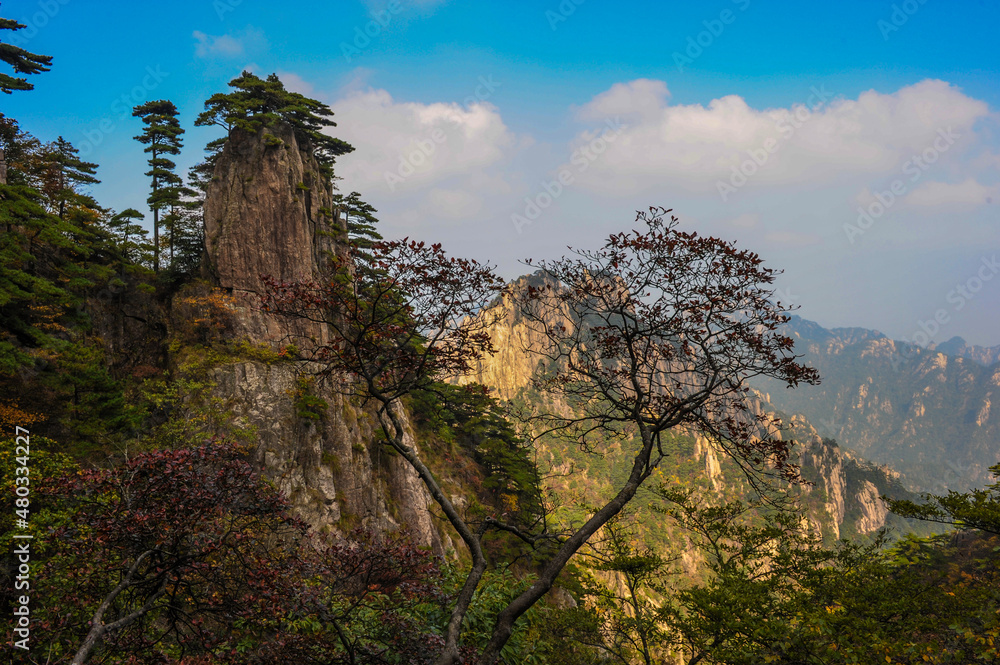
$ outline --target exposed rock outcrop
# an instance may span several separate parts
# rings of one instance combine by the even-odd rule
[[[799,416],[789,420],[791,436],[798,442],[798,460],[804,477],[815,485],[806,487],[804,491],[813,496],[811,521],[816,531],[838,539],[844,530],[866,533],[885,525],[887,514],[880,495],[904,492],[892,471],[850,457],[834,442],[822,439],[810,423]],[[545,348],[546,342],[536,325],[529,325],[508,307],[491,328],[491,336],[498,353],[480,361],[469,378],[493,389],[500,398],[509,399],[524,391],[532,392],[531,379],[541,357],[531,349]],[[715,492],[737,491],[744,479],[738,474],[726,471],[726,460],[714,446],[702,437],[695,435],[692,456]],[[543,286],[547,281],[540,273],[518,278],[511,286],[516,290]],[[765,393],[758,393],[751,408],[758,413],[775,411]],[[554,309],[548,325],[576,326],[568,314],[558,320],[558,312]],[[873,337],[869,331],[855,329],[852,338],[863,340]],[[558,409],[567,408],[563,403],[550,403],[550,407]],[[666,473],[675,461],[669,460],[663,463]],[[789,433],[772,431],[768,434],[780,437]],[[588,475],[589,469],[577,468],[577,472]],[[564,472],[568,468],[557,467],[554,471]]]
[[[260,467],[290,499],[297,513],[319,530],[364,526],[383,532],[405,528],[419,545],[444,550],[428,506],[433,502],[417,475],[401,457],[391,454],[378,440],[373,413],[319,380],[302,381],[318,368],[302,362],[244,361],[228,362],[209,371],[214,395],[235,418],[229,426],[251,432]],[[322,344],[331,340],[331,332],[325,324],[279,319],[259,310],[256,304],[264,287],[263,274],[280,281],[320,279],[332,256],[346,254],[346,227],[332,209],[331,192],[308,145],[301,145],[289,125],[277,125],[255,135],[234,131],[219,157],[204,205],[207,255],[213,282],[232,293],[240,309],[234,317],[234,336],[274,347],[283,342]],[[314,400],[320,413],[303,414],[299,404],[305,388]]]
[[[861,513],[855,523],[855,527],[858,532],[863,534],[875,531],[884,525],[888,510],[885,504],[880,498],[880,492],[876,485],[868,480],[864,480],[861,487],[854,496],[860,507]]]
[[[317,529],[362,526],[381,532],[407,530],[418,544],[442,549],[427,506],[431,501],[420,480],[404,460],[378,444],[374,415],[319,383],[310,389],[328,403],[320,419],[301,417],[294,401],[303,366],[291,364],[267,364],[259,362],[239,362],[216,368],[212,373],[216,393],[237,418],[232,427],[252,429],[259,462],[264,471],[289,498],[299,515]]]
[[[324,326],[304,321],[280,321],[258,310],[259,295],[264,291],[263,275],[281,281],[318,280],[331,255],[345,252],[346,224],[335,214],[330,190],[308,145],[300,145],[291,126],[282,124],[262,130],[257,136],[235,129],[219,156],[212,180],[207,188],[204,205],[205,239],[209,269],[214,280],[233,295],[240,307],[237,333],[262,341],[277,341],[292,337],[315,338],[322,342],[328,341],[328,332]]]
[[[511,399],[521,389],[527,387],[541,357],[530,350],[546,348],[549,342],[539,330],[537,325],[530,325],[521,318],[516,308],[511,306],[509,295],[505,294],[499,304],[503,309],[504,315],[496,321],[490,330],[492,342],[497,352],[493,355],[484,357],[478,361],[470,375],[459,381],[473,381],[492,388],[500,399]],[[539,272],[518,278],[511,287],[515,290],[526,289],[530,287],[538,288],[554,283]],[[573,325],[568,310],[559,323],[569,326]]]

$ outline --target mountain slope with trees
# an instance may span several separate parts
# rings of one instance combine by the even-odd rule
[[[860,456],[897,469],[911,488],[938,491],[946,489],[966,490],[984,484],[989,478],[989,467],[1000,461],[1000,411],[994,406],[1000,391],[1000,365],[984,366],[971,360],[889,339],[876,331],[853,328],[826,329],[796,316],[786,325],[785,333],[794,338],[804,361],[823,375],[823,383],[790,392],[764,379],[757,384],[781,411],[803,414],[825,435],[833,437]]]
[[[917,497],[899,491],[891,506],[902,517],[958,526],[962,538],[905,538],[890,549],[878,527],[888,519],[878,497],[898,490],[889,472],[844,455],[801,419],[781,417],[749,387],[754,377],[769,376],[784,385],[814,384],[820,375],[799,361],[771,286],[776,273],[751,252],[683,229],[662,207],[639,212],[630,231],[611,235],[601,247],[534,264],[542,273],[509,287],[487,265],[448,255],[440,244],[380,238],[374,209],[357,194],[333,194],[334,159],[353,148],[328,134],[333,112],[325,104],[286,90],[278,77],[244,73],[208,100],[198,123],[225,129],[184,187],[171,162],[184,126],[169,99],[138,105],[149,138],[153,239],[142,229],[140,204],[119,212],[103,208],[88,192],[99,171],[62,138],[46,145],[3,116],[0,137],[10,167],[0,197],[0,487],[14,505],[0,516],[2,604],[15,609],[6,647],[24,662],[203,665],[249,663],[625,665],[671,661],[693,663],[964,662],[997,658],[996,484],[973,494]],[[0,60],[27,76],[47,72],[49,59],[0,44]],[[5,76],[3,92],[30,91],[27,80]],[[0,30],[24,27],[1,19]]]

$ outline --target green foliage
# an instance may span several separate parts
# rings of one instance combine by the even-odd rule
[[[481,386],[474,384],[458,386],[436,382],[426,389],[412,392],[411,410],[416,423],[421,427],[435,432],[442,441],[459,445],[485,472],[482,488],[487,491],[493,505],[498,506],[506,515],[530,522],[541,513],[541,497],[539,476],[531,455],[531,446],[511,423],[504,407]]]
[[[100,208],[92,198],[81,191],[83,187],[101,182],[95,176],[97,164],[84,161],[78,157],[78,149],[60,136],[57,140],[38,148],[37,158],[32,164],[33,177],[47,204],[48,211],[65,220],[68,213],[89,210],[96,211]]]
[[[59,421],[72,442],[64,447],[80,456],[99,451],[102,442],[109,433],[130,431],[138,426],[142,411],[125,402],[123,383],[110,375],[102,341],[94,337],[84,337],[59,344],[52,360],[53,367],[42,379],[42,384],[53,391],[57,400],[63,405]]]
[[[649,665],[660,662],[669,655],[670,635],[662,618],[661,599],[670,593],[668,582],[670,561],[640,542],[635,514],[619,514],[604,526],[600,538],[591,543],[586,555],[592,570],[581,577],[580,600],[593,615],[592,620],[577,622],[569,637],[584,644],[597,644],[624,663],[640,662]]]
[[[282,121],[290,123],[299,140],[305,142],[315,154],[327,179],[332,175],[332,166],[336,157],[353,151],[353,147],[343,141],[324,134],[321,130],[325,127],[337,125],[330,118],[333,114],[329,107],[321,102],[287,90],[275,73],[261,79],[248,71],[244,71],[240,76],[229,82],[234,92],[213,94],[205,103],[205,110],[194,123],[199,126],[218,125],[230,132],[235,128],[255,134]],[[279,146],[282,140],[269,134],[265,138],[268,146]],[[211,169],[214,160],[210,156],[209,163],[201,172],[206,173]],[[214,145],[209,153],[214,154],[219,143]]]
[[[564,611],[550,605],[540,604],[528,610],[521,618],[514,633],[501,652],[501,663],[532,665],[553,665],[559,656],[568,656],[574,659],[564,662],[580,665],[588,662],[588,649],[564,642],[560,634],[553,632],[552,623],[563,620]],[[461,643],[469,654],[479,652],[489,641],[495,616],[514,598],[536,580],[532,575],[516,574],[508,569],[489,570],[485,573],[475,594],[463,625]],[[452,594],[457,593],[466,576],[454,565],[445,565],[442,591]],[[445,623],[447,616],[438,610],[429,615],[429,620]]]
[[[58,477],[79,471],[79,465],[71,456],[61,451],[58,442],[32,433],[28,438],[30,450],[26,466],[16,462],[23,455],[17,451],[17,441],[13,436],[0,439],[0,491],[6,497],[13,497],[15,488],[23,485],[29,487],[29,534],[42,535],[31,516],[60,508],[58,503],[47,501],[41,490],[53,484]],[[8,498],[7,509],[0,513],[0,532],[4,548],[3,562],[4,590],[12,589],[11,572],[14,568],[11,553],[12,535],[24,529],[14,529],[14,515],[12,503]],[[17,468],[27,466],[28,473],[18,472]],[[16,479],[26,475],[29,482]],[[42,546],[42,538],[37,543]]]
[[[333,201],[345,219],[349,240],[356,249],[357,262],[357,269],[374,270],[374,261],[371,251],[373,244],[384,239],[376,229],[379,221],[375,215],[377,211],[374,207],[361,199],[359,192],[353,191],[348,195],[334,194]]]
[[[115,214],[106,222],[106,226],[114,239],[125,263],[140,266],[152,266],[153,245],[148,241],[146,228],[135,222],[143,219],[143,214],[131,207]]]
[[[296,413],[298,417],[310,420],[321,420],[324,416],[329,406],[327,402],[313,393],[313,382],[309,379],[305,377],[300,377],[297,381],[296,389],[293,396]]]
[[[0,236],[0,374],[11,375],[20,368],[31,366],[48,351],[52,352],[71,327],[83,325],[88,318],[80,309],[85,292],[109,278],[111,271],[100,259],[103,239],[96,229],[83,227],[49,214],[42,208],[40,194],[26,187],[0,185],[0,226],[6,229]]]
[[[0,60],[11,66],[15,73],[31,75],[48,71],[53,57],[31,53],[12,44],[0,42]],[[13,77],[4,73],[0,73],[0,92],[9,94],[13,91],[31,90],[35,87],[24,78]],[[15,31],[25,28],[26,26],[10,19],[0,17],[0,31],[8,30]]]
[[[176,164],[166,156],[179,154],[182,146],[181,136],[184,132],[177,119],[178,112],[176,106],[168,100],[157,100],[138,105],[133,110],[132,116],[141,118],[146,126],[142,133],[134,138],[146,146],[143,151],[149,154],[148,163],[151,169],[144,174],[151,178],[151,193],[147,200],[154,217],[153,229],[154,235],[154,253],[153,266],[155,271],[159,271],[160,263],[160,211],[180,206],[183,186],[183,180],[175,172]]]
[[[1000,632],[997,611],[1000,594],[996,551],[980,546],[980,557],[963,562],[943,539],[906,538],[890,551],[883,551],[884,536],[865,546],[844,541],[835,549],[824,549],[816,537],[802,530],[799,516],[782,510],[765,512],[756,522],[748,519],[747,506],[739,502],[702,509],[689,493],[664,491],[663,496],[675,504],[667,511],[688,528],[711,573],[705,582],[679,590],[664,609],[663,618],[675,635],[675,643],[691,664],[700,660],[731,664],[770,663],[965,663],[996,657],[995,639]]]
[[[7,184],[16,185],[28,185],[38,188],[36,163],[41,149],[41,142],[27,132],[22,130],[15,119],[6,116],[0,111],[0,143],[7,166]]]
[[[952,525],[965,529],[977,529],[990,533],[1000,535],[1000,481],[981,489],[975,489],[967,493],[951,491],[945,496],[928,494],[923,495],[924,503],[919,504],[908,500],[888,500],[890,511],[902,516],[937,523]],[[989,468],[994,476],[1000,480],[1000,463]]]

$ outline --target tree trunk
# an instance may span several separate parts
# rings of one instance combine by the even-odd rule
[[[487,562],[478,536],[472,532],[442,490],[433,475],[413,449],[404,443],[405,427],[396,410],[398,404],[380,397],[383,406],[379,413],[383,428],[387,434],[391,433],[390,445],[404,458],[417,473],[433,498],[438,504],[469,550],[472,557],[472,568],[455,602],[445,633],[446,645],[435,665],[456,665],[459,661],[459,650],[458,646],[462,625],[476,589],[487,567]]]
[[[643,431],[644,446],[635,459],[629,478],[618,494],[593,515],[587,523],[568,538],[545,566],[534,584],[512,601],[497,617],[491,638],[477,665],[495,665],[502,649],[511,636],[517,619],[537,602],[550,590],[558,576],[570,559],[600,528],[621,511],[634,496],[638,488],[651,472],[648,466],[652,451],[653,437],[648,432]]]
[[[154,272],[159,272],[159,254],[160,250],[159,243],[159,212],[158,208],[153,208],[154,224]]]

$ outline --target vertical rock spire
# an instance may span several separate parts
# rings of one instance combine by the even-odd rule
[[[265,275],[280,281],[321,279],[331,256],[346,254],[346,225],[335,213],[329,184],[308,145],[301,145],[290,125],[277,124],[254,134],[234,129],[219,158],[204,203],[205,239],[209,268],[216,282],[233,294],[241,309],[238,334],[256,341],[292,341],[296,338],[314,338],[322,343],[328,340],[329,332],[323,325],[306,321],[279,321],[257,309]]]

